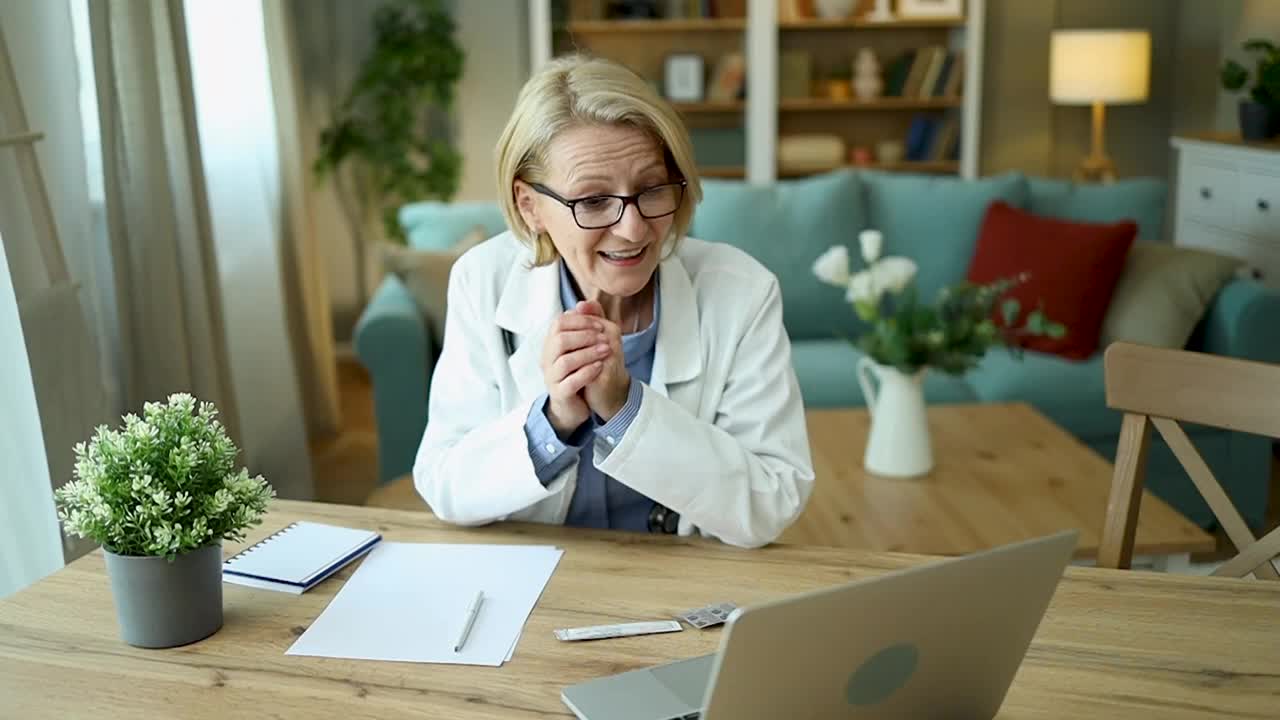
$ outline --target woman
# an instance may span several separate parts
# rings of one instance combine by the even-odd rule
[[[468,526],[506,519],[714,536],[734,545],[753,547],[773,542],[801,511],[811,492],[813,476],[801,399],[790,356],[776,277],[736,247],[683,238],[701,193],[687,132],[670,106],[633,72],[606,60],[570,57],[552,61],[525,85],[497,148],[499,191],[509,230],[467,252],[452,268],[443,348],[433,376],[427,426],[414,467],[415,487],[440,518]]]

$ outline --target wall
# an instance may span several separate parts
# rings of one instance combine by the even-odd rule
[[[1221,9],[1223,26],[1222,31],[1221,58],[1233,57],[1252,70],[1256,61],[1256,54],[1247,54],[1241,50],[1242,43],[1248,39],[1261,38],[1280,44],[1280,0],[1233,0]],[[1229,93],[1219,88],[1214,128],[1220,131],[1238,132],[1238,104],[1242,94]]]
[[[1090,112],[1086,107],[1054,106],[1048,99],[1048,47],[1051,30],[1074,28],[1143,28],[1152,33],[1152,68],[1150,96],[1145,104],[1107,107],[1107,148],[1123,176],[1150,175],[1170,178],[1173,168],[1169,139],[1172,134],[1210,130],[1235,131],[1237,98],[1220,90],[1217,70],[1223,56],[1238,56],[1241,41],[1258,35],[1280,40],[1280,0],[1044,0],[989,0],[983,112],[982,174],[1015,169],[1066,177],[1089,148]]]
[[[529,72],[528,29],[528,3],[524,0],[490,0],[486,2],[456,2],[457,41],[466,53],[464,72],[459,84],[455,107],[458,147],[463,159],[462,177],[456,201],[496,201],[496,178],[494,168],[494,148],[515,104],[516,97]]]

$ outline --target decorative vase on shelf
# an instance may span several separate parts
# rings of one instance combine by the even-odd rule
[[[857,0],[814,0],[814,8],[819,18],[832,20],[846,18],[851,14],[857,4]]]
[[[880,66],[874,52],[869,48],[862,48],[858,53],[853,66],[854,78],[852,84],[855,95],[859,101],[867,102],[879,98],[883,89]]]
[[[925,370],[921,369],[910,376],[895,368],[878,364],[866,356],[858,361],[857,374],[871,419],[871,427],[864,455],[864,468],[875,476],[894,478],[912,478],[927,474],[933,466],[930,436],[922,386]]]

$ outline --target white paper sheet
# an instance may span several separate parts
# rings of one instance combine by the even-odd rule
[[[550,546],[458,545],[384,542],[374,549],[307,631],[289,649],[286,654],[378,660],[499,666],[511,657],[526,621],[564,551]],[[453,651],[468,610],[478,591],[484,591],[484,602],[462,652]]]

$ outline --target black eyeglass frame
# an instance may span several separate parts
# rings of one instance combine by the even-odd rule
[[[528,185],[537,192],[546,196],[569,208],[576,224],[583,230],[595,230],[611,227],[621,221],[628,205],[634,205],[638,213],[645,219],[656,219],[674,214],[682,206],[687,186],[687,180],[682,179],[678,181],[659,184],[630,195],[597,194],[574,199],[566,199],[543,184],[526,181]],[[575,206],[583,201],[607,198],[622,200],[622,205],[617,218],[608,224],[590,227],[583,225],[577,216]],[[679,187],[679,196],[674,208],[670,211],[656,215],[647,215],[640,207],[638,200],[640,196],[658,189],[673,186]]]

